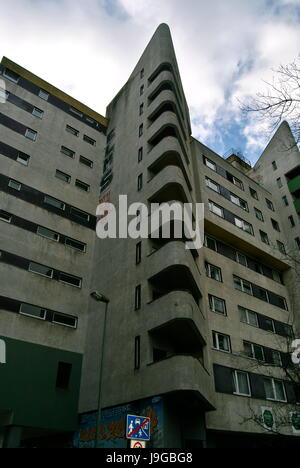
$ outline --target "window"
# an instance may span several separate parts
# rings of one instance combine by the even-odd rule
[[[216,240],[210,237],[206,236],[205,237],[205,246],[217,252],[218,251],[217,248],[217,244]]]
[[[274,230],[277,230],[275,231],[280,232],[280,230],[279,223],[275,220],[271,218],[271,222]]]
[[[140,368],[140,336],[136,336],[135,339],[135,346],[134,363],[134,369],[136,370]]]
[[[243,190],[244,190],[243,184],[242,181],[237,178],[231,174],[227,172],[226,174],[227,176],[227,180],[228,180],[236,186]]]
[[[280,177],[276,179],[277,185],[280,189],[281,187],[282,189],[283,185],[281,178]]]
[[[72,364],[63,362],[59,362],[58,364],[57,373],[56,384],[56,388],[61,388],[59,389],[67,390],[69,387],[71,374],[72,368]]]
[[[268,208],[272,211],[275,211],[274,208],[272,201],[270,201],[270,200],[266,198],[265,201],[266,199],[266,204]]]
[[[245,308],[241,306],[238,306],[238,308],[240,316],[240,321],[249,325],[256,327],[258,327],[258,318],[257,313]]]
[[[238,277],[234,276],[234,283],[235,289],[250,295],[253,295],[251,283]]]
[[[237,196],[232,193],[230,193],[230,198],[231,202],[242,208],[243,210],[248,211],[248,206],[247,202]]]
[[[56,199],[49,196],[45,196],[44,199],[44,203],[48,204],[52,206],[61,210],[65,210],[65,204],[62,202]]]
[[[288,201],[287,196],[283,196],[282,199],[285,206],[289,206],[289,202]]]
[[[10,223],[12,218],[12,217],[13,216],[8,213],[2,210],[0,210],[0,220]]]
[[[53,231],[48,229],[38,225],[36,233],[41,236],[57,242],[58,242],[60,237],[59,234]]]
[[[51,278],[53,277],[53,270],[50,268],[43,265],[37,264],[33,262],[30,262],[28,270],[31,272],[44,276]]]
[[[68,125],[66,125],[66,131],[72,134],[72,135],[79,136],[79,131],[76,129]]]
[[[21,185],[20,183],[13,180],[9,180],[8,186],[11,188],[13,188],[15,190],[20,191],[21,189]]]
[[[255,214],[257,219],[258,219],[263,222],[264,220],[264,218],[262,213],[259,209],[255,208],[254,207]]]
[[[143,184],[143,174],[140,174],[138,177],[137,185],[137,189],[139,192],[142,188]]]
[[[86,192],[89,192],[90,190],[90,185],[87,184],[77,179],[76,178],[75,185],[76,187]]]
[[[52,322],[56,324],[62,325],[65,326],[72,328],[77,328],[77,318],[75,317],[55,312],[53,316]]]
[[[25,137],[33,141],[36,141],[37,136],[37,132],[31,129],[27,128],[25,132]]]
[[[262,242],[268,245],[270,244],[269,241],[269,239],[267,233],[264,232],[260,230],[259,233],[260,231],[260,235]]]
[[[223,208],[218,205],[217,205],[213,202],[209,201],[209,210],[213,213],[223,218],[224,218],[224,212]]]
[[[277,165],[276,161],[273,161],[272,164],[273,170],[277,170]]]
[[[140,88],[140,95],[141,97],[144,93],[144,86],[143,84]]]
[[[264,378],[264,390],[265,388],[266,399],[271,400],[286,402],[287,401],[285,391],[284,385],[282,381],[271,378]]]
[[[281,253],[285,255],[286,253],[285,247],[283,243],[277,240],[277,245],[278,249]]]
[[[141,105],[140,103],[139,112],[140,117],[143,113],[144,111],[144,104],[142,103]]]
[[[270,356],[270,360],[273,365],[279,366],[281,367],[282,365],[282,361],[280,352],[276,350],[271,350]]]
[[[248,267],[247,257],[239,252],[237,250],[236,253],[236,259],[237,263],[238,263],[246,267]]]
[[[251,224],[246,221],[243,220],[237,217],[234,217],[234,224],[240,229],[241,229],[246,232],[252,235],[253,235],[253,228]]]
[[[272,272],[273,280],[281,284],[283,284],[283,280],[281,275],[278,271],[274,270],[272,270]]]
[[[141,242],[140,242],[136,244],[136,264],[140,264],[141,262],[141,250],[142,246]]]
[[[210,278],[220,282],[222,282],[222,277],[221,270],[220,268],[215,266],[208,263],[205,264],[206,271],[206,275]]]
[[[61,153],[65,154],[66,155],[71,158],[74,158],[75,154],[75,152],[71,150],[64,146],[61,146]]]
[[[83,114],[74,108],[72,107],[70,107],[69,110],[70,112],[77,116],[81,118],[83,118]]]
[[[96,141],[88,136],[86,135],[84,135],[83,138],[83,140],[93,146],[96,146]]]
[[[265,361],[264,352],[263,347],[259,345],[244,341],[244,353],[247,357],[261,361]]]
[[[252,197],[253,198],[257,200],[259,199],[258,196],[257,191],[250,187],[249,190],[250,188],[250,193]]]
[[[251,396],[251,392],[249,378],[248,373],[240,371],[233,371],[234,392],[234,394],[240,395],[243,396]]]
[[[212,295],[209,295],[209,298],[210,310],[214,312],[225,316],[227,315],[226,310],[226,305],[225,300],[222,299]]]
[[[26,154],[19,151],[18,154],[17,158],[17,162],[21,162],[20,163],[27,166],[29,162],[30,156]]]
[[[297,248],[300,250],[300,237],[296,237],[298,238],[295,238],[295,243]]]
[[[290,224],[291,227],[295,227],[295,222],[293,216],[292,215],[288,217]]]
[[[81,287],[81,279],[77,277],[66,273],[60,272],[59,275],[59,281],[75,287]]]
[[[70,213],[78,218],[79,218],[85,221],[89,221],[90,217],[90,215],[89,214],[78,209],[74,207],[71,207],[70,212]]]
[[[65,245],[66,245],[72,248],[80,251],[85,252],[86,248],[86,244],[85,244],[81,242],[70,238],[66,238],[65,241]]]
[[[89,159],[82,156],[80,156],[79,161],[82,164],[90,168],[94,167],[93,166],[93,161],[92,161]]]
[[[211,169],[216,172],[216,164],[207,158],[205,157],[204,159],[205,165]]]
[[[41,89],[40,88],[38,96],[43,99],[43,100],[48,101],[50,94],[45,91]]]
[[[205,181],[207,186],[211,189],[220,194],[220,185],[212,180],[206,177]]]
[[[141,285],[137,285],[135,289],[135,310],[139,310],[141,307]]]
[[[226,335],[213,331],[213,348],[217,350],[222,351],[229,353],[231,352],[230,336]]]
[[[14,83],[18,83],[20,76],[16,73],[6,68],[5,69],[3,73],[3,76]]]
[[[22,303],[20,306],[19,314],[20,312],[20,314],[36,318],[41,320],[45,320],[46,316],[46,310],[42,308],[28,304]]]
[[[144,69],[145,68],[141,69],[140,74],[140,75],[141,80],[144,76]]]
[[[33,115],[41,119],[42,119],[44,113],[41,109],[34,107],[32,112],[32,116]]]
[[[258,287],[257,286],[255,297],[258,297],[260,299],[266,301],[264,302],[269,302],[269,298],[268,293],[265,289]]]
[[[140,149],[139,147],[138,154],[138,162],[142,161],[143,157],[143,147],[141,147]]]
[[[139,127],[139,136],[140,138],[143,134],[143,125],[142,123]]]
[[[269,332],[275,333],[275,325],[273,320],[269,318],[265,317],[264,318],[264,329],[267,331],[271,331]]]
[[[56,170],[55,177],[67,183],[70,183],[71,179],[71,176],[59,170]]]

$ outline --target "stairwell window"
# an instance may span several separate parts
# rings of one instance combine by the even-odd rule
[[[218,267],[208,263],[205,263],[206,274],[207,276],[208,277],[217,281],[222,282],[222,276],[221,269]]]
[[[143,125],[142,123],[139,127],[139,136],[140,138],[143,134]]]
[[[141,162],[143,158],[143,147],[141,147],[140,149],[139,147],[138,154],[138,162]]]
[[[250,385],[249,376],[247,372],[239,371],[235,370],[237,371],[233,371],[233,372],[234,394],[244,396],[251,396],[251,392]]]
[[[83,140],[93,146],[96,146],[96,141],[88,136],[86,135],[84,135],[83,138]]]
[[[257,200],[259,199],[258,196],[257,191],[250,187],[249,190],[250,188],[250,193],[252,197],[253,198]]]
[[[298,238],[295,238],[295,243],[298,250],[300,250],[300,237],[296,237]]]
[[[143,184],[143,174],[141,174],[138,176],[137,185],[137,189],[138,191],[142,190]]]
[[[271,400],[285,402],[287,401],[284,385],[282,381],[276,379],[270,378],[264,378],[264,386],[266,397],[267,400]]]
[[[275,220],[271,218],[271,222],[274,230],[277,230],[275,231],[280,232],[280,230],[279,223]]]
[[[25,132],[25,137],[33,141],[36,141],[37,136],[37,132],[31,129],[27,128]]]
[[[142,103],[141,105],[140,103],[139,112],[140,117],[143,113],[144,111],[144,104]]]
[[[285,206],[289,206],[289,202],[288,201],[287,196],[284,196],[282,197],[283,203]]]
[[[272,164],[273,170],[277,170],[277,165],[276,161],[273,161]]]
[[[134,364],[134,369],[137,370],[140,368],[140,343],[141,341],[140,336],[136,336],[135,339],[135,347]]]
[[[274,206],[273,204],[271,200],[270,202],[270,200],[266,198],[265,201],[266,199],[266,204],[268,208],[272,211],[276,211],[274,210]]]
[[[283,185],[281,178],[280,177],[276,179],[277,185],[280,189],[281,187],[282,189]]]
[[[225,300],[222,299],[212,295],[209,295],[209,301],[210,309],[211,311],[225,316],[227,315],[226,308],[226,304]]]
[[[141,69],[140,73],[140,77],[141,79],[144,78],[144,69],[145,68]]]
[[[139,310],[141,307],[141,285],[137,285],[135,289],[135,310]]]
[[[140,264],[141,262],[141,257],[142,243],[140,242],[136,244],[136,264]]]
[[[264,222],[264,218],[262,213],[259,209],[255,208],[254,207],[255,214],[257,219],[263,222]]]
[[[268,245],[270,245],[269,239],[267,233],[264,232],[260,230],[259,233],[260,231],[260,235],[262,242]]]
[[[30,157],[30,156],[26,154],[19,151],[18,154],[17,158],[17,162],[19,162],[24,165],[28,166],[29,161]]]
[[[143,84],[140,88],[140,95],[141,97],[144,93],[144,86]]]
[[[76,178],[75,185],[76,187],[86,192],[89,192],[90,190],[90,185],[87,184],[77,179]]]
[[[288,217],[290,224],[290,225],[292,228],[295,227],[295,222],[293,216],[292,215]]]
[[[231,348],[230,337],[227,335],[226,335],[213,331],[213,348],[217,350],[229,353],[231,353]]]
[[[285,247],[283,243],[277,240],[277,247],[280,252],[281,253],[285,255],[286,255],[286,251]]]

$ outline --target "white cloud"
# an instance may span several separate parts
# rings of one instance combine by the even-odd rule
[[[262,89],[262,79],[270,80],[272,76],[271,67],[275,68],[292,60],[299,54],[300,34],[299,21],[299,0],[254,0],[250,2],[237,0],[184,0],[54,0],[11,0],[1,5],[0,28],[0,52],[103,114],[106,106],[126,81],[159,22],[165,22],[170,25],[187,100],[190,107],[194,135],[203,139],[205,143],[214,141],[219,149],[230,141],[226,131],[233,122],[242,124],[237,98],[241,99]],[[263,128],[251,117],[241,134],[246,140],[245,148],[253,155],[260,151],[264,143]]]

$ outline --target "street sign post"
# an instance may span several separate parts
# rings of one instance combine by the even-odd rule
[[[130,440],[130,448],[146,448],[146,441],[134,440]]]
[[[132,415],[127,415],[126,434],[126,438],[141,441],[145,441],[150,440],[150,418],[148,417]]]

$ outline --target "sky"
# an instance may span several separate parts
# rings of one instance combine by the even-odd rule
[[[244,116],[240,109],[240,103],[266,88],[266,82],[272,81],[275,69],[296,59],[300,52],[300,0],[11,0],[1,2],[0,17],[0,56],[6,56],[105,116],[106,107],[127,80],[158,25],[164,21],[170,27],[187,102],[190,110],[193,136],[222,156],[233,148],[239,151],[253,163],[257,160],[270,137],[266,122],[259,121],[255,114]]]

